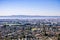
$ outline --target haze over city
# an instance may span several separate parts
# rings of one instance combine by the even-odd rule
[[[0,40],[60,40],[60,0],[0,0]]]
[[[33,15],[46,16],[60,16],[60,0],[0,0],[0,16],[4,16],[15,15]]]

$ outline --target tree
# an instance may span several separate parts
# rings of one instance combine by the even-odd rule
[[[47,35],[46,32],[45,28],[45,24],[43,22],[43,33],[44,31],[43,35],[46,36]]]
[[[2,36],[1,38],[2,34],[1,36],[1,30],[0,32],[0,40],[2,40]]]
[[[58,34],[58,40],[60,40],[60,34]]]

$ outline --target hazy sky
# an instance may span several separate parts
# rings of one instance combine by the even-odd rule
[[[60,16],[60,0],[0,0],[0,16],[9,15],[34,15],[47,16]]]

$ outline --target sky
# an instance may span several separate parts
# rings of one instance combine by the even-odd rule
[[[33,15],[46,16],[60,16],[60,0],[0,0],[0,16],[4,16],[17,15]]]

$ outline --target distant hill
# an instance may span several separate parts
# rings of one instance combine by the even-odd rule
[[[0,16],[0,19],[40,19],[51,18],[60,18],[60,16],[36,16],[24,15],[13,15],[11,16]]]

